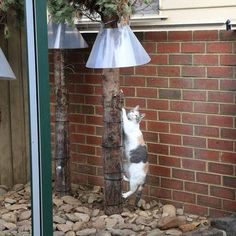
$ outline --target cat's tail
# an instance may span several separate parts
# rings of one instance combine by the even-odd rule
[[[145,184],[145,183],[141,185],[140,184],[136,192],[135,206],[138,207],[138,202],[140,201],[142,194]]]

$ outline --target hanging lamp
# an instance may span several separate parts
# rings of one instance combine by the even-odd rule
[[[9,64],[1,48],[0,49],[0,80],[15,80],[16,78],[16,77]]]
[[[113,68],[128,67],[142,65],[148,63],[151,59],[131,29],[129,25],[119,25],[118,28],[106,28],[102,27],[97,36],[91,52],[85,67],[92,68]]]
[[[87,43],[86,42],[79,31],[75,28],[74,27],[70,27],[67,23],[60,23],[58,24],[50,22],[48,24],[48,45],[49,49],[67,49],[84,48],[88,47]]]

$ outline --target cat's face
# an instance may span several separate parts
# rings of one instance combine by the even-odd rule
[[[139,111],[139,106],[134,107],[136,108],[131,109],[127,115],[127,118],[131,121],[136,122],[134,123],[139,123],[145,115],[146,114],[141,114]]]

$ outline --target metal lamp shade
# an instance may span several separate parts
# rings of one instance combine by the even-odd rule
[[[51,49],[67,49],[84,48],[88,47],[87,43],[85,41],[79,31],[75,28],[68,26],[68,24],[64,23],[57,24],[55,23],[50,22],[49,24],[48,22],[48,48]]]
[[[142,65],[147,63],[151,60],[149,56],[128,25],[124,25],[126,26],[121,26],[117,28],[102,28],[98,34],[89,57],[87,62],[86,67],[91,68],[113,68],[128,67]]]
[[[1,48],[0,49],[0,80],[12,80],[16,79],[15,75],[10,66]]]

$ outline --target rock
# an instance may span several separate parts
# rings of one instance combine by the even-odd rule
[[[81,202],[77,199],[71,196],[63,196],[61,199],[66,203],[73,206],[77,206],[81,205]]]
[[[88,229],[84,229],[80,231],[78,231],[77,230],[76,235],[81,236],[85,236],[92,235],[96,233],[96,229],[94,228],[86,228]]]
[[[16,223],[17,221],[17,217],[15,213],[7,213],[2,215],[2,219],[7,222]]]
[[[118,222],[117,219],[113,218],[108,218],[105,220],[106,226],[107,229],[113,228]]]
[[[15,211],[18,210],[23,209],[27,210],[28,209],[28,205],[26,204],[16,204],[12,205],[6,206],[6,210],[7,209],[11,211]]]
[[[53,203],[56,207],[60,207],[63,203],[63,200],[61,199],[55,199],[54,197],[53,202]]]
[[[139,215],[142,216],[147,217],[145,218],[149,217],[148,213],[145,211],[139,211]]]
[[[96,228],[98,231],[105,228],[106,224],[104,218],[99,218],[97,219],[92,223],[94,228]]]
[[[53,222],[57,223],[58,224],[65,224],[66,222],[67,221],[63,218],[59,216],[53,216]]]
[[[74,207],[73,206],[69,204],[65,204],[64,206],[64,204],[60,206],[58,210],[61,211],[67,212],[68,213],[72,211],[73,208],[74,210]]]
[[[110,232],[103,230],[102,231],[98,231],[96,235],[97,236],[112,236]]]
[[[108,231],[110,231],[112,235],[121,236],[135,236],[136,234],[135,232],[129,229],[122,229],[124,230],[118,229],[111,229]]]
[[[81,230],[83,228],[84,222],[76,222],[72,227],[73,231],[76,231],[74,232]]]
[[[12,190],[18,192],[16,191],[20,191],[23,190],[25,186],[22,184],[17,184],[13,186]]]
[[[178,208],[176,211],[176,214],[181,216],[184,215],[184,210],[182,208]]]
[[[73,231],[69,231],[64,235],[67,236],[76,236],[76,233]]]
[[[16,203],[16,200],[11,198],[5,198],[4,202],[7,203],[12,204]]]
[[[176,210],[175,206],[168,204],[166,205],[164,205],[162,209],[163,211],[162,213],[162,217],[167,217],[167,216],[171,217],[175,217],[176,215]]]
[[[78,207],[74,210],[81,213],[84,213],[89,215],[91,211],[89,208],[85,207],[80,206],[82,207]]]
[[[81,213],[75,213],[73,214],[83,222],[89,222],[90,218],[91,217],[87,214]]]
[[[64,232],[60,231],[54,231],[53,234],[53,236],[64,236]]]
[[[193,230],[197,227],[196,226],[195,224],[185,224],[178,227],[180,228],[182,232],[188,232]]]
[[[167,216],[168,217],[163,217],[159,220],[158,224],[158,228],[162,229],[163,230],[164,230],[177,227],[186,223],[186,221],[185,217],[181,216],[176,217],[174,216],[171,217]]]
[[[97,201],[98,197],[96,194],[91,194],[88,199],[88,203],[91,204],[96,201]]]
[[[31,232],[32,227],[31,226],[30,224],[25,224],[27,225],[23,225],[18,228],[18,231],[21,232]]]
[[[91,214],[92,217],[95,217],[99,215],[100,210],[98,209],[94,209]]]
[[[73,222],[81,221],[80,220],[80,218],[74,214],[72,213],[69,213],[65,214],[68,220],[69,220]]]
[[[151,231],[146,235],[149,236],[163,236],[165,234],[163,230],[162,232],[160,229],[155,229]]]
[[[227,232],[227,236],[235,236],[236,234],[236,214],[234,215],[225,217],[217,218],[211,220],[211,226],[215,227],[216,228],[221,229]]]
[[[179,230],[175,229],[172,229],[168,230],[164,233],[167,235],[177,236],[181,236],[182,234],[183,233]]]
[[[25,211],[24,211],[20,213],[19,217],[19,221],[27,220],[30,219],[31,215],[31,211],[29,210]]]
[[[6,222],[4,225],[4,227],[11,230],[16,229],[16,224],[10,222]]]
[[[94,186],[92,192],[95,193],[100,193],[101,191],[101,187],[99,186]]]
[[[57,228],[58,230],[63,232],[66,233],[68,231],[72,230],[72,227],[70,225],[66,224],[57,224]]]

